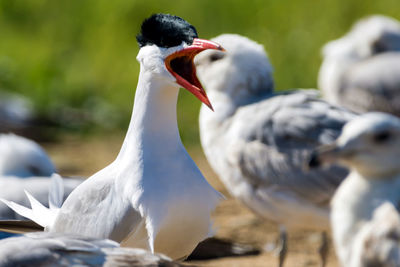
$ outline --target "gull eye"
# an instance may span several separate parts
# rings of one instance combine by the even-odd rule
[[[214,53],[210,55],[210,62],[214,62],[219,60],[225,57],[225,53],[221,52],[217,52],[219,53]]]
[[[373,136],[373,139],[375,143],[383,143],[389,140],[391,136],[389,132],[387,131],[383,131],[378,133]]]

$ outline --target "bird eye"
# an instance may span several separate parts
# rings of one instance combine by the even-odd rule
[[[221,59],[225,56],[225,53],[221,52],[217,53],[214,53],[210,55],[210,61],[213,62],[217,61]]]
[[[387,141],[387,140],[390,139],[390,135],[391,136],[389,132],[387,131],[382,131],[384,132],[377,133],[373,138],[376,143],[383,143]]]

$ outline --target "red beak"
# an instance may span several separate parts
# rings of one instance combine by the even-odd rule
[[[208,49],[213,49],[218,50],[225,51],[220,45],[214,42],[207,40],[195,38],[192,44],[187,47],[168,56],[165,60],[165,65],[168,71],[176,78],[176,82],[194,95],[202,102],[208,106],[213,111],[213,108],[206,94],[206,93],[197,77],[196,73],[196,69],[193,60],[196,55],[201,52]]]

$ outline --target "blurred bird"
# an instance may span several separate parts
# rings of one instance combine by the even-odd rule
[[[272,69],[263,46],[245,37],[232,34],[224,34],[213,39],[226,49],[226,54],[219,51],[205,51],[198,55],[195,60],[199,77],[206,89],[215,109],[214,113],[202,108],[200,112],[200,133],[202,146],[208,161],[232,195],[237,198],[258,215],[281,225],[280,266],[282,266],[286,252],[286,228],[307,228],[325,231],[329,229],[329,202],[335,190],[347,173],[346,169],[334,166],[326,170],[315,170],[308,172],[304,170],[304,161],[315,147],[332,142],[339,134],[343,125],[355,115],[345,110],[331,105],[319,99],[317,90],[299,90],[276,94],[273,90]],[[320,252],[324,265],[327,252],[326,235]]]
[[[40,145],[33,141],[23,137],[12,134],[0,134],[0,176],[16,176],[21,178],[25,178],[35,176],[50,176],[56,172],[54,165],[47,154]]]
[[[387,113],[373,112],[361,116],[346,124],[340,137],[332,144],[319,148],[311,158],[310,165],[315,167],[332,162],[339,162],[351,168],[351,172],[339,187],[332,200],[331,223],[336,251],[342,266],[356,266],[357,257],[360,253],[355,253],[359,247],[356,241],[357,236],[365,225],[373,219],[374,211],[385,202],[389,202],[397,208],[400,202],[400,119]],[[383,228],[379,229],[375,229],[377,236]],[[367,266],[393,266],[391,265],[363,265]]]
[[[184,20],[176,16],[161,14],[156,14],[145,20],[141,27],[141,32],[137,37],[140,49],[137,59],[140,63],[140,72],[131,122],[125,139],[119,154],[114,162],[85,181],[72,192],[60,209],[46,209],[33,207],[33,212],[25,208],[25,214],[33,213],[33,218],[50,232],[69,233],[111,239],[127,246],[138,247],[165,254],[174,259],[184,258],[189,255],[198,243],[211,234],[210,214],[221,198],[220,194],[210,186],[186,151],[180,139],[176,115],[176,104],[180,85],[188,90],[209,107],[212,107],[197,77],[193,60],[196,54],[207,49],[222,50],[221,46],[213,42],[198,38],[195,28]]]
[[[400,117],[400,24],[397,20],[388,17],[375,15],[366,18],[356,23],[350,31],[342,38],[329,42],[323,49],[323,54],[324,58],[319,73],[319,86],[322,90],[325,98],[332,103],[342,106],[359,113],[370,111],[379,111],[391,113]]]
[[[164,255],[151,253],[142,249],[134,248],[121,248],[118,243],[105,239],[97,239],[73,235],[59,234],[38,232],[40,233],[31,233],[20,236],[4,239],[0,241],[0,267],[13,266],[80,266],[120,266],[143,267],[148,266],[154,267],[158,266],[169,267],[177,267],[182,265],[173,261]]]
[[[371,220],[363,225],[361,229],[354,239],[354,245],[351,266],[358,267],[378,266],[383,267],[393,267],[400,266],[400,218],[398,210],[390,202],[386,202],[375,209]]]
[[[27,206],[29,202],[25,195],[24,191],[27,190],[38,200],[42,203],[47,203],[51,181],[50,178],[56,171],[53,163],[47,154],[41,146],[35,142],[26,138],[12,134],[0,134],[0,197]],[[0,203],[0,219],[21,219],[21,217],[2,203]],[[82,182],[82,179],[65,179],[63,189],[65,193],[64,200],[74,188]]]

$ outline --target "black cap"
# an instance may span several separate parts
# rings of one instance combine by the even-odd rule
[[[141,31],[136,38],[139,45],[141,47],[154,44],[160,47],[168,48],[170,47],[177,46],[184,42],[190,45],[193,43],[193,39],[198,37],[196,29],[190,24],[186,21],[180,17],[167,14],[155,14],[150,17],[144,20],[141,26]]]

